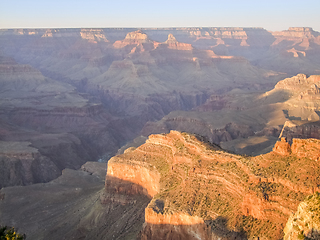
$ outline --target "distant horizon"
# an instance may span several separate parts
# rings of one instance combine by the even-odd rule
[[[145,0],[132,1],[128,0],[119,1],[85,0],[60,0],[50,1],[31,0],[27,1],[23,0],[0,0],[0,29],[47,29],[76,28],[173,28],[196,27],[232,27],[253,28],[261,27],[269,31],[281,31],[289,29],[289,27],[310,27],[316,31],[320,31],[320,15],[317,13],[320,8],[320,1],[310,0],[263,0],[259,1],[253,0],[225,0],[222,2],[219,0],[208,1],[204,0],[199,0],[195,2],[190,0],[163,0],[160,2],[156,2]]]
[[[241,27],[235,26],[237,27],[231,26],[227,26],[219,27],[221,26],[201,27],[196,27],[198,26],[191,27],[185,26],[187,27],[50,27],[46,28],[44,27],[34,28],[30,27],[22,28],[0,28],[0,30],[38,30],[59,29],[139,29],[143,30],[145,29],[149,30],[156,29],[196,29],[215,28],[222,29],[220,28],[233,29],[231,28],[237,29],[235,28],[244,29],[263,29],[270,32],[286,31],[290,29],[291,28],[309,28],[313,30],[313,31],[320,32],[309,26],[293,26],[286,28],[288,29],[276,30],[270,30],[266,28],[262,27]]]

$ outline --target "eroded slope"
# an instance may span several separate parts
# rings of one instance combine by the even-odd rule
[[[141,239],[175,239],[179,237],[185,239],[210,239],[215,236],[223,239],[260,237],[268,239],[278,239],[284,236],[282,232],[286,222],[291,213],[295,211],[299,203],[306,195],[318,190],[319,179],[317,179],[320,169],[316,160],[308,156],[306,146],[319,148],[319,140],[296,140],[291,147],[285,140],[277,143],[272,153],[251,158],[228,153],[217,147],[203,142],[189,134],[172,131],[166,135],[151,135],[146,143],[134,150],[130,149],[125,153],[109,160],[106,182],[106,190],[120,194],[145,194],[153,198],[146,209],[145,224],[141,234]]]
[[[319,121],[319,75],[314,75],[308,76],[304,74],[298,74],[296,76],[279,81],[272,90],[264,93],[251,93],[238,89],[234,89],[227,93],[215,95],[211,95],[205,103],[195,108],[191,111],[173,111],[157,122],[148,122],[142,130],[142,135],[147,136],[152,133],[167,133],[172,130],[184,131],[201,135],[207,137],[210,142],[221,145],[224,148],[240,154],[257,155],[264,153],[270,152],[280,134],[283,127],[294,127],[293,121],[303,121],[304,126],[309,122]],[[303,138],[308,137],[317,138],[317,130],[314,128],[307,131],[302,128],[296,130],[300,133],[290,136],[290,131],[285,131],[283,136]]]

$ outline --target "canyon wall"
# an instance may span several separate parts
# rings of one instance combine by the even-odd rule
[[[41,155],[37,149],[30,147],[31,143],[29,142],[8,142],[0,141],[0,148],[1,149],[0,158],[1,172],[0,177],[0,188],[16,185],[27,185],[35,183],[43,182],[47,182],[58,177],[61,173],[61,170],[47,157]]]
[[[123,29],[13,29],[0,31],[0,64],[1,108],[0,113],[2,121],[0,135],[2,141],[31,141],[35,135],[69,133],[81,141],[63,149],[63,137],[60,144],[53,144],[60,147],[38,149],[45,157],[52,158],[60,171],[65,167],[77,168],[87,160],[107,159],[115,153],[118,148],[142,133],[146,135],[153,133],[167,132],[172,129],[191,131],[208,137],[213,143],[230,142],[240,139],[254,137],[257,132],[268,132],[264,128],[267,124],[265,116],[249,121],[247,116],[240,115],[240,123],[227,120],[236,119],[234,115],[225,118],[222,125],[191,117],[181,118],[174,116],[168,117],[166,123],[159,127],[152,123],[175,111],[213,112],[218,111],[240,111],[242,115],[248,108],[246,99],[231,99],[235,92],[245,93],[260,92],[271,89],[279,80],[292,75],[298,69],[309,75],[318,71],[317,57],[319,33],[309,28],[293,28],[286,31],[273,33],[261,28],[212,28]],[[302,99],[316,101],[318,88],[316,86],[301,93]],[[305,102],[311,119],[317,119],[316,106]],[[276,130],[282,123],[278,120],[276,125],[266,127]],[[69,152],[56,157],[54,149],[59,149],[58,153]],[[289,117],[299,115],[290,109]],[[62,158],[70,158],[79,160],[69,160],[64,164]],[[280,119],[278,114],[273,119]],[[290,105],[295,106],[294,100]]]
[[[319,203],[320,205],[319,197],[319,193],[316,193],[307,197],[306,197],[304,201],[300,203],[297,210],[294,215],[291,215],[285,227],[284,232],[285,233],[284,240],[301,239],[310,239],[314,240],[320,238],[319,211]]]
[[[319,168],[310,150],[319,147],[319,141],[314,139],[301,140],[295,138],[291,147],[284,139],[275,146],[273,152],[255,157],[248,158],[228,153],[196,136],[171,130],[167,135],[151,135],[146,143],[137,148],[132,148],[123,154],[113,158],[109,161],[105,187],[106,194],[143,194],[148,196],[151,200],[145,211],[145,223],[140,235],[140,239],[245,239],[249,238],[278,239],[283,236],[283,229],[288,218],[305,196],[320,190],[317,186],[318,182],[317,175]]]

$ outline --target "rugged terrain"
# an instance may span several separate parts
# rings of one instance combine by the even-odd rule
[[[140,235],[141,239],[213,239],[217,238],[226,239],[251,239],[259,237],[263,239],[279,239],[283,237],[283,229],[290,215],[295,212],[298,205],[306,195],[319,191],[319,184],[318,177],[320,169],[318,165],[320,142],[314,139],[294,139],[291,146],[284,139],[276,144],[273,151],[267,154],[249,158],[228,153],[220,148],[201,141],[194,136],[186,133],[172,131],[166,135],[151,135],[145,144],[135,149],[128,150],[124,154],[112,158],[108,163],[106,183],[106,192],[130,196],[140,194],[153,198],[145,211],[145,223]]]
[[[147,136],[152,133],[167,133],[171,130],[185,131],[198,134],[207,137],[210,142],[221,145],[224,148],[239,154],[257,155],[269,152],[270,151],[280,135],[288,138],[289,142],[293,137],[300,138],[319,138],[318,130],[319,112],[319,94],[318,87],[320,78],[319,75],[306,76],[305,74],[299,74],[296,76],[285,79],[278,82],[273,89],[264,93],[248,93],[234,89],[229,92],[222,95],[212,95],[204,104],[197,107],[190,111],[174,111],[169,114],[157,122],[148,122],[142,130],[142,135]]]
[[[60,177],[48,183],[42,184],[37,184],[21,187],[10,187],[1,189],[0,194],[0,223],[6,225],[15,226],[18,231],[27,235],[27,239],[79,239],[133,239],[132,236],[138,235],[143,223],[144,209],[150,200],[146,197],[142,196],[135,196],[132,200],[131,204],[124,205],[118,202],[111,202],[102,205],[100,201],[103,191],[105,175],[105,163],[88,162],[79,170],[65,169]]]
[[[285,234],[284,240],[299,239],[315,240],[320,238],[320,233],[319,235],[320,227],[320,220],[319,222],[320,216],[319,217],[320,198],[319,193],[315,193],[315,194],[308,196],[304,201],[299,204],[297,212],[293,215],[291,215],[288,221],[284,230]]]
[[[271,89],[281,79],[302,72],[309,75],[320,73],[318,56],[319,46],[319,33],[309,28],[293,28],[280,32],[270,32],[261,28],[169,28],[165,29],[24,29],[0,30],[1,111],[3,109],[3,124],[14,123],[17,127],[21,127],[47,133],[71,133],[81,140],[81,144],[87,144],[90,154],[97,153],[91,159],[107,158],[115,153],[119,147],[141,134],[140,131],[148,121],[156,121],[173,111],[180,110],[187,111],[194,109],[205,111],[231,109],[227,103],[234,100],[232,96],[255,92],[261,93]],[[210,127],[207,131],[220,132],[214,142],[223,142],[252,135],[253,130],[243,124],[231,123],[231,127],[227,125]],[[275,129],[267,129],[272,133],[265,144],[261,138],[261,151],[275,141],[274,137],[280,132],[277,125]],[[235,109],[242,109],[245,104],[241,104]],[[83,129],[82,125],[86,125],[85,132],[79,134]],[[199,132],[187,127],[188,132]],[[241,133],[237,132],[239,128],[245,128]],[[148,131],[141,132],[147,135],[152,132]],[[106,142],[107,149],[100,144]],[[4,131],[13,131],[4,127]],[[17,138],[10,141],[21,141]],[[242,152],[249,153],[250,149]],[[230,149],[235,145],[231,143]]]
[[[131,135],[127,132],[123,132],[118,126],[119,121],[113,117],[103,108],[102,104],[94,103],[84,96],[76,91],[75,87],[43,76],[41,72],[28,65],[19,64],[9,57],[2,57],[0,67],[0,83],[1,87],[0,102],[0,128],[1,170],[3,174],[0,181],[0,187],[20,184],[25,185],[40,182],[47,182],[59,176],[65,167],[76,169],[89,160],[97,160],[106,154],[114,153],[125,141],[124,135]],[[117,130],[117,137],[113,132]]]
[[[317,190],[318,140],[295,140],[295,138],[319,138],[319,112],[320,34],[310,28],[292,28],[279,32],[270,32],[261,28],[168,28],[164,29],[18,29],[0,30],[0,197],[0,224],[18,227],[33,239],[91,238],[130,239],[137,237],[143,239],[211,238],[280,237],[286,220],[305,196]],[[123,155],[110,159],[104,191],[103,177],[94,175],[95,164],[90,165],[88,172],[78,169],[88,161],[106,161],[119,150]],[[185,131],[205,136],[211,144],[203,144],[192,135],[169,130]],[[255,157],[247,157],[225,152],[212,142],[238,154],[259,155]],[[168,133],[168,135],[151,135],[144,145],[144,141],[151,133]],[[286,137],[288,142],[276,142],[279,136]],[[9,187],[17,185],[29,185],[22,187]]]
[[[310,227],[314,226],[313,234],[317,234],[315,221],[305,208],[314,209],[314,214],[318,214],[318,194],[307,198],[307,207],[302,201],[311,194],[319,190],[319,157],[320,141],[315,139],[293,139],[292,146],[283,139],[276,144],[272,152],[255,157],[247,157],[229,153],[197,136],[175,131],[165,135],[151,135],[146,143],[137,148],[127,149],[124,154],[112,158],[108,163],[106,176],[105,163],[88,162],[79,170],[65,169],[60,177],[48,183],[19,187],[7,187],[0,190],[0,224],[5,225],[16,226],[19,232],[24,233],[31,239],[67,239],[71,237],[78,239],[223,239],[278,239],[299,234],[303,229],[305,236],[310,236]],[[298,223],[300,231],[296,232]]]

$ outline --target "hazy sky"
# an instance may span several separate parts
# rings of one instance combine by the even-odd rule
[[[49,28],[92,27],[204,27],[262,27],[268,30],[285,30],[292,26],[300,27],[301,26],[311,27],[320,32],[320,0],[214,0],[210,1],[198,0],[186,0],[182,1],[166,0],[160,0],[156,1],[152,0],[82,0],[0,0],[0,28]]]

